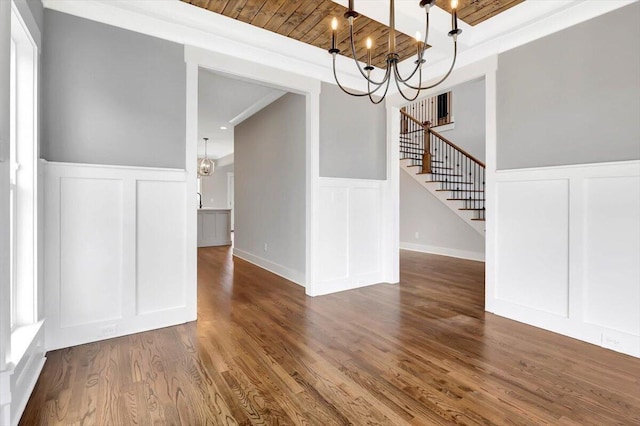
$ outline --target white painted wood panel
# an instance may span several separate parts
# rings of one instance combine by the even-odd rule
[[[499,226],[497,244],[497,261],[500,266],[496,279],[496,298],[561,316],[568,316],[568,308],[568,184],[568,180],[538,180],[527,182],[502,182],[497,185],[497,210]]]
[[[137,181],[137,217],[136,296],[137,305],[136,310],[138,315],[162,311],[170,308],[185,307],[185,291],[184,282],[186,250],[185,249],[185,230],[174,225],[185,223],[185,182]]]
[[[350,225],[349,241],[351,274],[357,276],[379,272],[381,264],[380,254],[381,234],[380,228],[381,224],[380,218],[381,214],[380,202],[381,198],[380,188],[352,188],[350,202]]]
[[[123,238],[123,186],[122,181],[110,179],[78,178],[61,178],[60,183],[60,327],[64,328],[95,322],[119,319],[122,315],[122,291],[123,281],[122,270]]]
[[[194,247],[188,247],[187,221],[188,207],[186,183],[186,172],[179,170],[44,162],[45,202],[45,271],[44,275],[45,347],[50,350],[182,323],[195,319],[196,299],[186,296],[194,291],[186,265],[189,249],[195,250],[195,231],[192,239]]]
[[[640,177],[611,177],[584,179],[584,219],[583,224],[585,260],[584,265],[585,305],[585,321],[627,333],[640,335],[640,214]]]
[[[488,232],[486,300],[487,311],[634,356],[640,357],[640,161],[620,162],[500,171],[489,173],[488,210]],[[566,316],[561,315],[563,305],[568,307]],[[562,286],[563,276],[567,277],[566,286]]]
[[[318,200],[321,212],[318,216],[319,224],[318,247],[318,279],[322,282],[347,278],[349,273],[349,253],[348,249],[349,229],[349,192],[347,188],[342,187],[321,187],[318,193]]]
[[[382,214],[383,182],[374,180],[330,178],[320,178],[320,186],[318,190],[318,218],[317,261],[315,268],[317,281],[313,295],[321,295],[384,282],[384,270],[381,265],[382,241],[385,236],[381,220]]]

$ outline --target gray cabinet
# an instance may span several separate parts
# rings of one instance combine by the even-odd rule
[[[231,213],[229,209],[217,209],[203,208],[198,210],[197,237],[198,247],[229,245],[231,244],[230,228],[231,222]]]

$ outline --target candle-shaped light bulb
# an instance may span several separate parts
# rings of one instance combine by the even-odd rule
[[[371,60],[372,54],[371,56],[372,41],[370,37],[368,37],[366,41],[366,45],[368,53],[367,60],[367,67],[371,68]]]
[[[366,41],[366,46],[368,50],[369,48],[369,51],[372,47],[372,41],[370,37],[368,37]]]
[[[458,31],[457,16],[458,0],[451,0],[452,18],[452,31]]]
[[[422,37],[420,32],[418,31],[417,30],[415,37],[416,40],[419,44],[422,40]]]
[[[422,48],[422,42],[423,44],[421,33],[418,31],[417,30],[415,37],[417,44],[417,52],[418,60],[420,60],[421,55],[422,51],[421,46]]]
[[[333,17],[331,24],[332,31],[331,48],[330,52],[332,52],[332,53],[336,51],[336,35],[338,24],[337,18]]]

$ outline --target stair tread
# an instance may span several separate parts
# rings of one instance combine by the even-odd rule
[[[465,189],[438,189],[435,191],[439,191],[446,192],[444,191],[457,192],[486,192],[483,190]]]
[[[482,199],[476,198],[447,198],[447,200],[460,201],[475,201],[479,202],[482,201],[482,202],[486,201],[483,197]]]
[[[425,181],[428,182],[436,182],[440,183],[459,184],[465,184],[471,185],[475,184],[472,182],[454,181],[446,181],[436,180],[432,180],[430,181]]]
[[[483,211],[486,209],[484,208],[460,208],[457,210],[472,211]]]
[[[470,220],[475,221],[486,221],[485,218],[473,218]]]

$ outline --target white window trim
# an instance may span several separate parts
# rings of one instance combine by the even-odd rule
[[[14,75],[11,82],[14,101],[11,106],[10,152],[9,156],[11,172],[10,188],[13,199],[12,214],[13,220],[11,256],[12,267],[11,299],[9,317],[11,341],[6,361],[14,365],[18,363],[32,339],[26,337],[34,334],[28,330],[39,329],[38,322],[38,228],[38,184],[38,79],[40,34],[31,14],[20,13],[25,5],[12,0],[11,7],[11,42],[15,50],[15,56],[12,61],[12,70]]]

